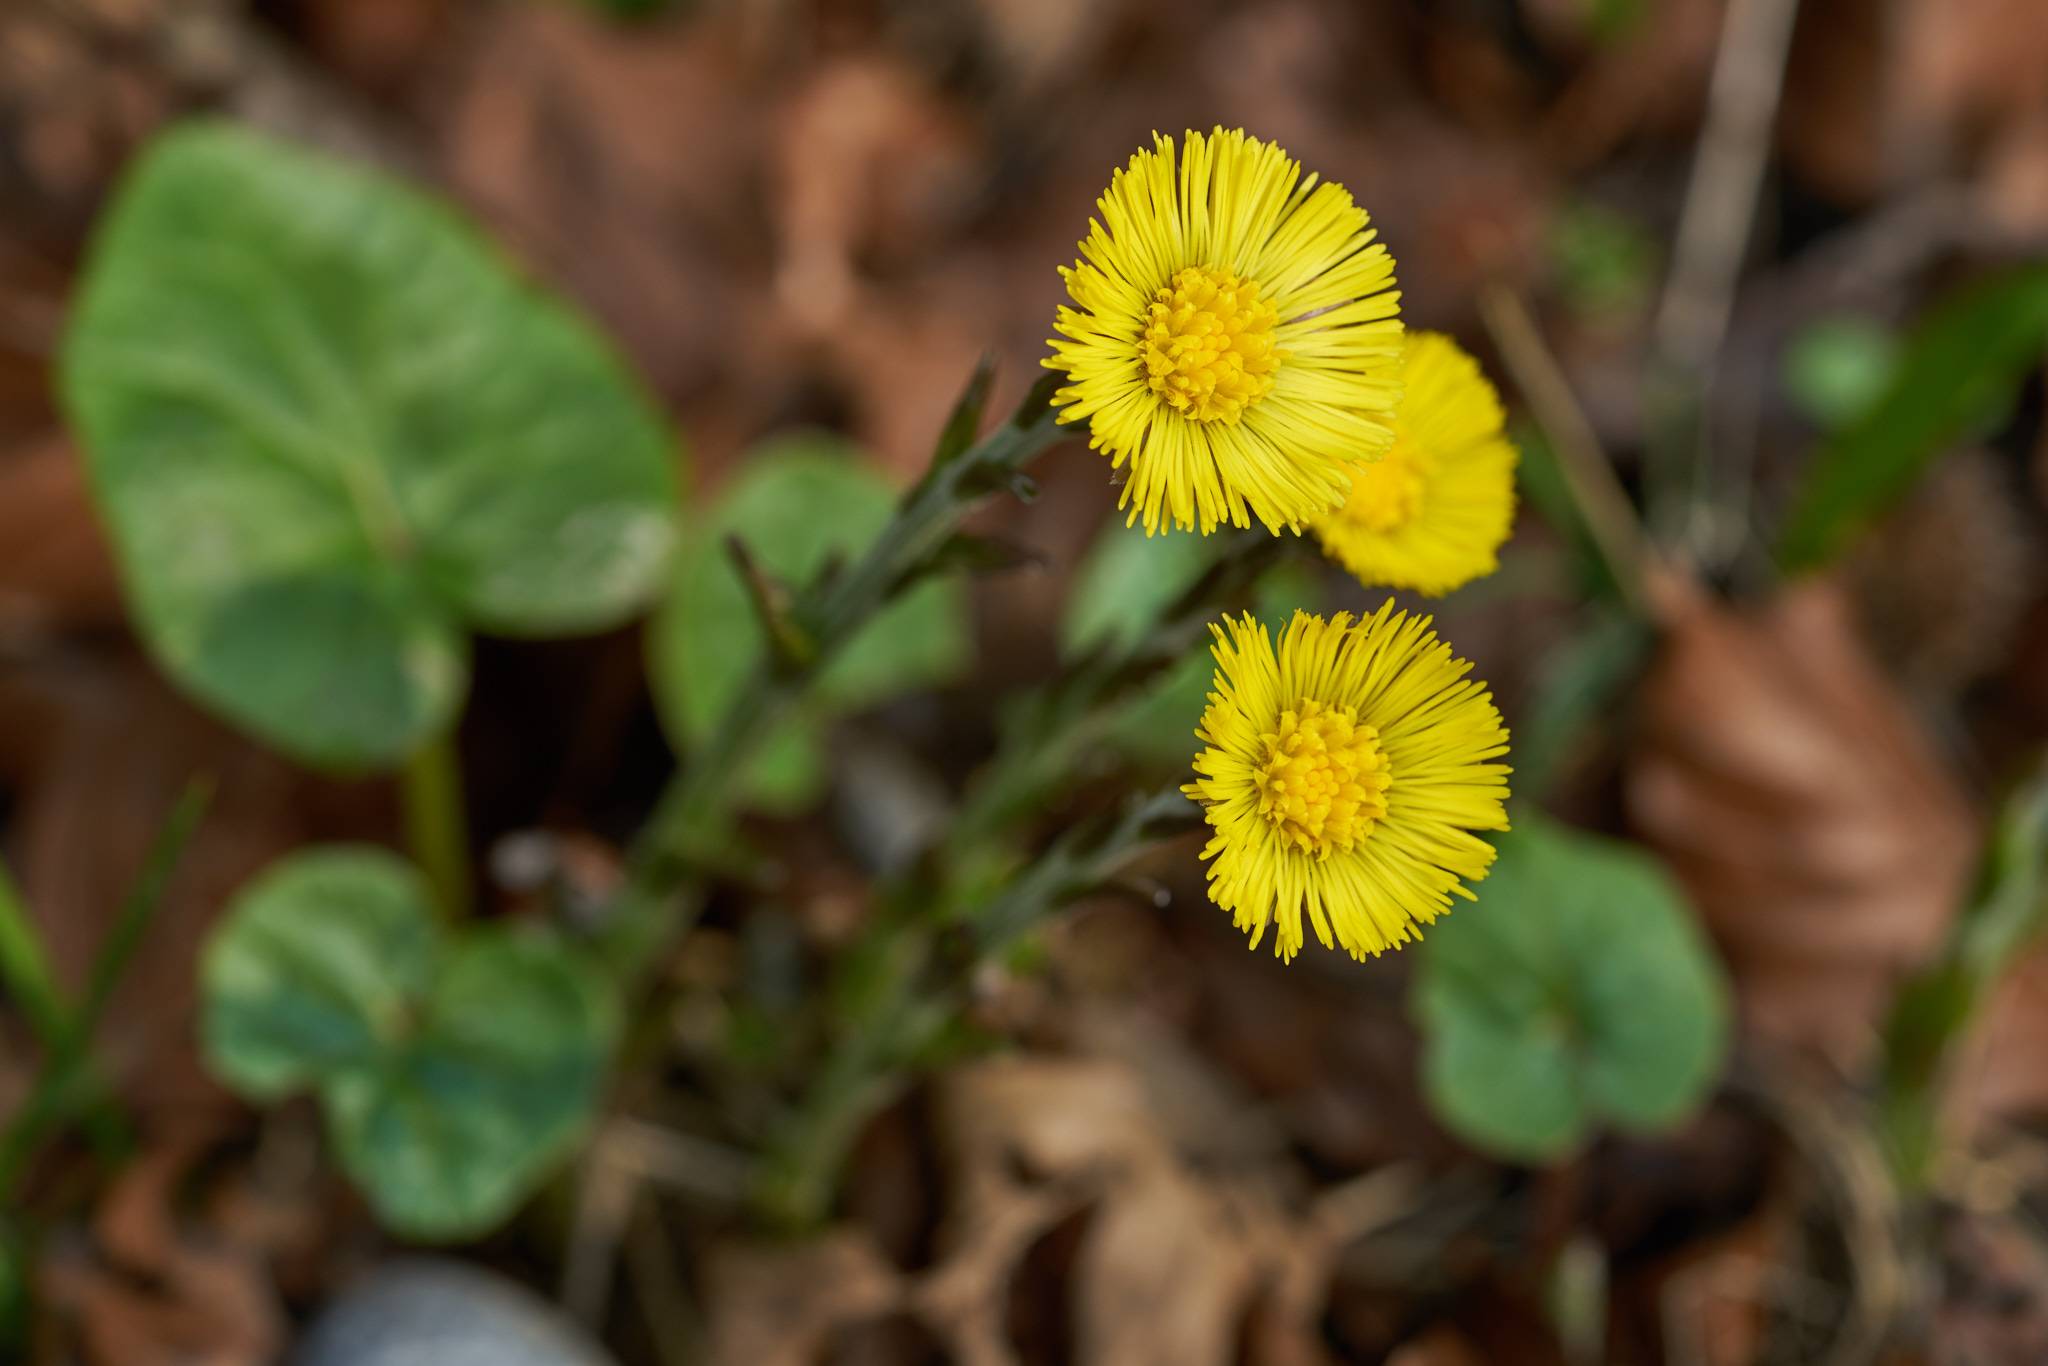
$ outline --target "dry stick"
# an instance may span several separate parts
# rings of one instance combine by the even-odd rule
[[[1480,312],[1510,373],[1552,444],[1568,488],[1601,556],[1628,605],[1641,613],[1651,611],[1648,581],[1656,558],[1638,513],[1602,449],[1598,437],[1520,295],[1497,284],[1481,292]]]
[[[1692,169],[1677,238],[1674,263],[1654,322],[1652,375],[1682,397],[1681,413],[1701,402],[1712,387],[1713,374],[1728,331],[1736,282],[1752,231],[1764,169],[1768,159],[1799,0],[1732,0],[1725,17],[1710,88],[1707,121]],[[1689,539],[1701,524],[1697,513],[1713,504],[1707,477],[1711,459],[1704,454],[1694,463],[1697,502],[1687,520]],[[1748,480],[1730,480],[1732,498],[1742,498]]]

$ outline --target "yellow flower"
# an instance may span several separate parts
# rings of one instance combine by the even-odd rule
[[[1350,495],[1340,510],[1313,523],[1326,551],[1368,586],[1412,589],[1437,596],[1492,572],[1513,520],[1515,449],[1503,435],[1504,416],[1496,393],[1473,358],[1440,333],[1412,333],[1403,352],[1403,393],[1395,414],[1393,448],[1377,463],[1353,466]]]
[[[1208,746],[1194,760],[1198,780],[1182,789],[1203,806],[1214,834],[1205,849],[1210,895],[1258,945],[1270,924],[1277,925],[1276,952],[1289,961],[1302,946],[1304,914],[1321,943],[1361,959],[1412,939],[1489,870],[1495,850],[1471,831],[1506,829],[1506,754],[1508,735],[1488,691],[1432,632],[1430,619],[1393,611],[1391,602],[1364,620],[1297,613],[1275,647],[1267,630],[1248,614],[1213,628],[1217,674],[1197,736]]]
[[[1342,503],[1354,461],[1376,457],[1392,443],[1391,416],[1398,393],[1400,330],[1392,261],[1347,190],[1307,174],[1278,147],[1220,127],[1207,137],[1191,131],[1180,146],[1161,136],[1114,175],[1075,266],[1061,269],[1074,305],[1060,307],[1047,365],[1070,381],[1055,395],[1062,422],[1088,422],[1093,446],[1130,471],[1120,505],[1151,534],[1165,523],[1210,534],[1220,523],[1294,530]]]

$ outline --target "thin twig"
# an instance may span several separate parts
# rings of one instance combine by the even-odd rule
[[[1654,324],[1656,350],[1663,360],[1684,372],[1710,366],[1726,334],[1737,276],[1750,238],[1763,172],[1769,153],[1798,0],[1732,0],[1726,15],[1710,89],[1707,121],[1692,170],[1676,242],[1674,261]]]
[[[1575,503],[1600,554],[1625,600],[1637,611],[1647,611],[1650,599],[1646,583],[1655,555],[1637,511],[1609,461],[1566,376],[1546,344],[1524,300],[1508,287],[1495,285],[1481,292],[1480,311],[1509,371],[1551,443]]]
[[[1719,479],[1713,478],[1714,457],[1702,434],[1703,416],[1729,329],[1736,284],[1752,232],[1764,170],[1768,161],[1799,0],[1732,0],[1725,18],[1710,89],[1708,111],[1682,211],[1672,267],[1653,326],[1652,397],[1664,403],[1672,446],[1666,458],[1676,476],[1652,486],[1687,498],[1683,510],[1672,509],[1696,558],[1721,559],[1745,534],[1751,440],[1728,443],[1742,454]],[[1652,498],[1653,515],[1667,516],[1665,502]],[[1727,517],[1719,516],[1723,500],[1729,504]],[[1690,482],[1679,473],[1690,466]]]

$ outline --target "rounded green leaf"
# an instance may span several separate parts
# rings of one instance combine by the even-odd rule
[[[1653,858],[1621,842],[1575,833],[1547,822],[1518,817],[1518,830],[1499,839],[1499,861],[1478,890],[1478,902],[1434,926],[1424,938],[1415,1005],[1426,1035],[1424,1081],[1432,1106],[1447,1125],[1478,1146],[1523,1160],[1555,1158],[1582,1143],[1595,1124],[1647,1131],[1676,1123],[1700,1102],[1720,1069],[1728,1028],[1727,994],[1717,965],[1675,888]]]
[[[433,201],[384,177],[227,125],[200,122],[159,138],[129,177],[97,240],[63,353],[63,387],[144,638],[180,685],[278,747],[309,763],[345,769],[390,765],[451,719],[466,685],[468,629],[539,635],[603,628],[629,616],[659,587],[673,538],[674,479],[667,427],[605,344],[572,312],[521,282],[463,220]]]
[[[801,588],[833,558],[851,563],[891,521],[897,497],[854,447],[824,433],[784,438],[756,452],[700,523],[687,534],[677,557],[675,578],[649,638],[650,668],[664,722],[680,747],[695,748],[712,731],[761,664],[765,633],[727,548],[726,538],[737,534],[765,570],[794,590]],[[965,667],[971,646],[962,586],[936,577],[919,583],[886,607],[826,665],[811,690],[813,716],[770,741],[749,779],[750,794],[757,803],[788,810],[814,798],[825,773],[817,736],[821,718],[873,704],[899,692],[944,681]]]
[[[251,1099],[273,1100],[341,1070],[369,1065],[408,1028],[411,1011],[430,981],[437,949],[424,883],[408,864],[381,849],[342,847],[301,853],[274,866],[236,897],[208,945],[201,964],[203,1042],[211,1068],[225,1081]]]
[[[502,933],[476,933],[454,949],[438,974],[418,1031],[368,1069],[353,1069],[331,1076],[323,1090],[337,1150],[386,1226],[407,1237],[444,1240],[482,1233],[509,1215],[577,1137],[595,1108],[617,1026],[617,1004],[608,984],[557,943]]]

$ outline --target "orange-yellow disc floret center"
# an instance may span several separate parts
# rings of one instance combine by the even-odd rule
[[[1422,510],[1426,480],[1406,436],[1397,426],[1395,444],[1378,461],[1354,463],[1351,470],[1352,488],[1338,516],[1368,531],[1383,534],[1393,532],[1413,521]]]
[[[1352,707],[1332,707],[1307,699],[1295,710],[1283,711],[1276,732],[1262,736],[1267,756],[1254,773],[1260,812],[1290,846],[1320,857],[1353,850],[1387,812],[1385,796],[1391,777],[1374,726],[1359,723]]]
[[[1282,355],[1274,340],[1279,318],[1273,304],[1261,299],[1257,283],[1211,267],[1187,267],[1174,275],[1169,286],[1158,291],[1149,307],[1140,349],[1149,387],[1173,408],[1193,419],[1234,424],[1271,389]]]

